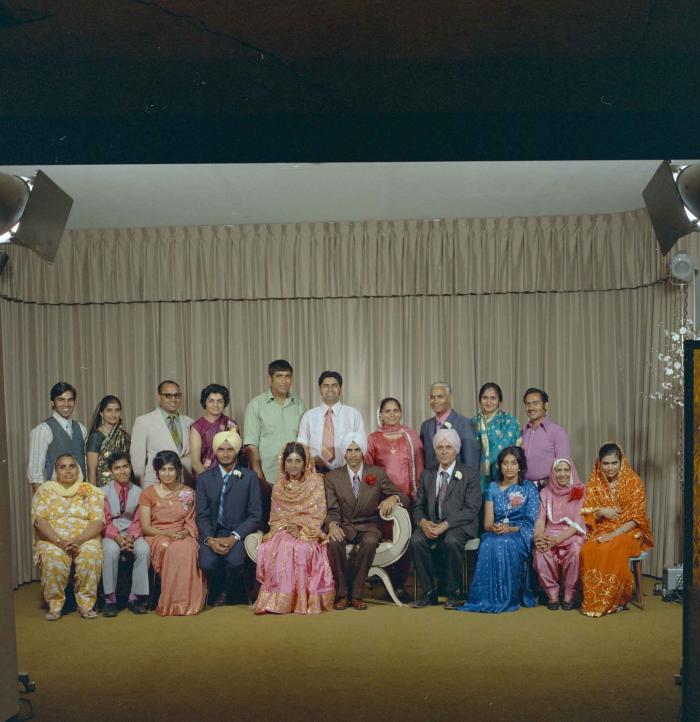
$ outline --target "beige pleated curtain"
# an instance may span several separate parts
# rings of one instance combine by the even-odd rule
[[[412,221],[79,231],[66,234],[52,267],[22,248],[12,247],[10,267],[0,278],[3,357],[15,583],[36,578],[31,558],[30,497],[26,468],[29,429],[49,414],[48,388],[57,380],[66,380],[78,387],[77,418],[87,424],[101,396],[112,392],[122,400],[126,425],[156,405],[156,384],[166,377],[182,383],[184,412],[199,417],[199,391],[210,382],[224,383],[232,390],[231,414],[241,422],[247,401],[267,387],[266,366],[274,358],[287,358],[295,367],[295,388],[309,407],[318,403],[316,379],[322,369],[339,369],[345,378],[344,401],[361,409],[368,432],[376,428],[375,412],[379,399],[390,394],[402,400],[406,422],[417,428],[430,413],[426,398],[430,381],[443,378],[453,383],[455,408],[468,416],[476,412],[476,393],[482,382],[497,381],[505,391],[504,407],[524,421],[521,396],[528,386],[542,386],[551,393],[550,416],[569,431],[574,459],[582,478],[589,474],[599,444],[618,439],[646,483],[656,544],[646,571],[656,574],[680,558],[680,488],[677,480],[679,415],[648,397],[661,383],[654,373],[656,352],[665,346],[662,329],[676,327],[683,312],[683,291],[669,284],[645,211],[603,216],[432,221]]]

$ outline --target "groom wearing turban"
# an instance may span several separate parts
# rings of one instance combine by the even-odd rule
[[[242,443],[239,433],[232,429],[215,434],[212,444],[218,463],[198,477],[196,491],[196,516],[200,543],[199,564],[207,576],[210,590],[209,599],[211,606],[218,606],[244,596],[243,572],[245,560],[244,538],[259,529],[262,515],[260,489],[257,476],[252,470],[242,467],[236,462]]]

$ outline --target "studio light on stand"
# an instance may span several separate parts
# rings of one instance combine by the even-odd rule
[[[9,243],[26,247],[51,264],[55,258],[59,244],[67,223],[73,200],[42,171],[38,170],[36,174],[30,178],[0,173],[0,243]],[[0,273],[7,263],[9,254],[2,252],[0,256]]]
[[[666,255],[676,243],[679,238],[700,229],[700,164],[688,165],[673,165],[668,161],[663,161],[643,191],[643,198],[662,254]]]
[[[694,279],[695,265],[693,257],[689,254],[685,252],[679,252],[672,256],[668,264],[668,270],[671,283],[675,285],[681,285],[690,283]]]

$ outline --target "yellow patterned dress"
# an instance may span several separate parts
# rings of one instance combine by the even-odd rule
[[[51,542],[40,540],[37,535],[34,546],[34,562],[40,569],[43,594],[51,613],[61,613],[65,600],[65,588],[68,583],[71,565],[74,564],[74,581],[76,601],[81,612],[89,611],[95,606],[97,587],[100,578],[103,553],[100,536],[84,542],[76,555],[72,556]],[[59,494],[58,482],[50,481],[41,485],[32,500],[32,525],[40,518],[46,520],[61,539],[68,540],[81,534],[91,521],[104,521],[104,493],[99,489],[86,482],[78,482],[62,493],[74,491],[69,497]]]

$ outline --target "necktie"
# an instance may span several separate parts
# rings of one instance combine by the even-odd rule
[[[335,459],[334,436],[334,430],[332,416],[332,411],[329,407],[325,415],[322,439],[322,450],[321,457],[329,464]]]
[[[118,494],[119,494],[120,513],[123,514],[125,510],[128,496],[128,487],[120,486]]]
[[[229,473],[223,477],[223,484],[219,503],[218,522],[219,526],[224,527],[224,504],[227,488],[231,474]]]
[[[182,442],[181,437],[176,425],[176,416],[167,416],[167,422],[173,441],[179,451],[182,447]]]
[[[352,480],[352,487],[355,498],[359,498],[360,486],[360,480],[357,474],[354,474]]]
[[[441,521],[443,518],[443,508],[448,482],[448,473],[445,471],[441,471],[441,483],[440,488],[438,494],[438,517]]]

